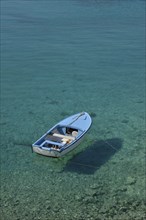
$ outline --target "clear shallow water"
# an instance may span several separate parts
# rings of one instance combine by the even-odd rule
[[[144,42],[145,36],[144,1],[67,1],[1,1],[2,11],[1,68],[1,195],[2,205],[1,219],[30,219],[136,219],[144,219],[144,130],[145,92]],[[31,153],[31,144],[49,128],[63,118],[80,111],[87,111],[92,115],[93,125],[85,140],[79,147],[64,158],[57,160],[36,155]]]

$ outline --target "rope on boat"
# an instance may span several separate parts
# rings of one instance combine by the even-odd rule
[[[81,112],[78,116],[75,117],[75,121],[74,119],[71,123],[67,124],[70,125],[72,124],[77,120],[83,115],[85,114],[85,112]]]

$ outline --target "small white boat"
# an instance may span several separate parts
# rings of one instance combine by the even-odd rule
[[[85,112],[81,112],[81,113],[76,114],[69,117],[61,121],[54,126],[49,130],[39,139],[35,142],[32,146],[33,151],[39,154],[41,154],[45,156],[56,157],[60,157],[64,155],[72,150],[79,145],[87,131],[88,131],[92,123],[92,122],[91,118],[89,114]]]

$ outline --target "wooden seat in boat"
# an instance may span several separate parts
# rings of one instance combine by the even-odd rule
[[[75,137],[64,135],[57,133],[53,133],[53,136],[64,138],[71,140],[75,140]]]

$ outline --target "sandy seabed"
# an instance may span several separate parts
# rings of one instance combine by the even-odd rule
[[[1,86],[1,148],[1,220],[99,220],[145,220],[145,113],[144,38],[144,1],[106,2],[96,5],[87,1],[84,6],[82,1],[63,1],[62,6],[58,1],[50,1],[45,5],[40,5],[40,1],[35,2],[21,1],[21,3],[16,0],[13,4],[9,1],[2,2],[3,15],[2,24],[2,56],[1,61],[2,65]],[[85,110],[91,115],[93,122],[92,127],[79,147],[62,158],[56,159],[45,157],[32,153],[31,146],[39,137],[60,120],[71,115]]]

